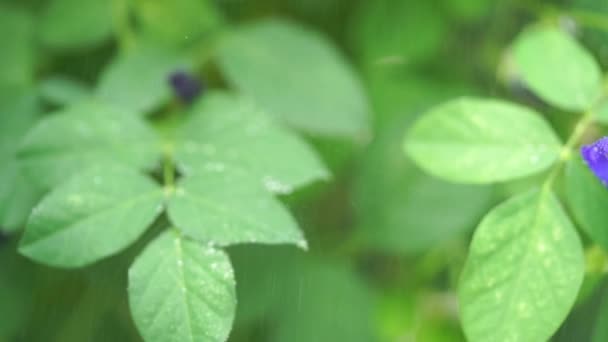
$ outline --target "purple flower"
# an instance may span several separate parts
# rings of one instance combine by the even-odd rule
[[[198,96],[199,96],[203,89],[203,85],[201,81],[197,79],[192,75],[183,71],[176,71],[169,76],[169,81],[177,97],[181,99],[185,103],[190,103]]]
[[[582,146],[581,149],[581,154],[585,162],[598,179],[599,178],[604,186],[608,186],[608,137],[604,137],[591,144]]]

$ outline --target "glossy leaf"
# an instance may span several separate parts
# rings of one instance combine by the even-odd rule
[[[405,150],[413,160],[427,172],[450,181],[468,183],[490,183],[518,178],[543,171],[556,161],[559,155],[560,143],[550,126],[539,116],[528,108],[502,101],[470,98],[460,98],[443,104],[433,109],[418,120],[408,133],[405,144]]]
[[[513,54],[516,66],[523,79],[533,92],[550,104],[566,110],[581,111],[589,109],[598,98],[602,90],[601,70],[591,54],[566,33],[555,28],[545,27],[534,27],[523,32],[513,45]]]
[[[0,116],[2,120],[0,127],[0,230],[13,231],[19,228],[24,224],[29,212],[37,200],[40,192],[22,173],[21,166],[16,157],[16,152],[25,132],[37,121],[40,110],[37,99],[27,91],[14,90],[13,92],[4,92],[8,95],[6,100],[0,100]]]
[[[330,136],[357,137],[367,133],[368,127],[368,106],[362,86],[351,68],[340,54],[328,41],[316,33],[288,22],[273,20],[243,27],[226,38],[219,50],[219,64],[229,82],[244,93],[251,96],[266,110],[294,128],[316,135]]]
[[[248,99],[222,93],[209,93],[191,110],[191,118],[184,123],[178,134],[175,155],[181,170],[186,174],[207,170],[237,169],[245,172],[253,179],[264,184],[268,190],[277,193],[290,193],[296,188],[320,179],[328,179],[328,173],[316,154],[307,144],[294,134],[276,124]]]
[[[172,94],[169,82],[169,75],[176,70],[185,70],[190,69],[190,63],[183,58],[169,51],[150,47],[139,47],[124,54],[116,56],[103,72],[97,85],[96,94],[100,99],[134,113],[146,114],[169,100]]]
[[[121,251],[139,238],[156,217],[163,209],[163,190],[151,180],[135,171],[122,166],[112,165],[104,165],[89,169],[77,175],[67,182],[57,187],[42,200],[34,209],[27,224],[26,230],[19,247],[21,253],[39,262],[60,267],[77,267],[84,266]]]
[[[145,340],[149,342],[165,342],[226,341],[232,324],[236,305],[235,281],[231,265],[226,253],[184,238],[174,231],[167,231],[151,242],[137,258],[129,270],[129,302],[135,323]]]
[[[596,243],[600,244],[603,248],[608,249],[608,232],[607,228],[608,216],[606,209],[608,205],[608,190],[583,162],[581,158],[577,157],[569,161],[567,171],[567,190],[568,202],[576,219]]]
[[[97,44],[110,37],[112,30],[112,1],[86,0],[51,0],[45,10],[41,20],[41,26],[40,30],[43,43],[52,48],[61,49],[77,48],[86,47]]]
[[[138,168],[150,168],[157,162],[160,152],[160,144],[156,135],[149,126],[137,117],[103,104],[92,102],[83,102],[69,107],[58,114],[49,117],[39,122],[26,136],[19,152],[20,161],[31,179],[49,187],[62,181],[89,165],[107,162],[119,162]]]
[[[471,244],[468,258],[461,276],[459,292],[462,320],[465,332],[470,341],[547,341],[564,320],[573,305],[582,282],[584,270],[584,262],[581,242],[574,227],[553,194],[548,190],[534,190],[510,199],[494,209],[483,219],[474,236]]]
[[[168,213],[172,223],[187,235],[195,239],[215,245],[224,246],[239,243],[266,243],[270,244],[285,243],[293,243],[305,247],[306,243],[302,234],[299,230],[296,222],[278,200],[258,183],[253,181],[244,174],[230,170],[213,170],[199,172],[179,183],[169,203]]]

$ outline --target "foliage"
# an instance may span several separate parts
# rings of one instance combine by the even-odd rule
[[[608,112],[605,78],[608,8],[593,1],[453,0],[317,0],[295,1],[261,0],[7,0],[0,4],[0,118],[0,341],[466,341],[603,341],[608,334],[606,288],[608,237],[605,228],[608,191],[598,177],[598,166],[579,156],[579,147],[605,135]]]

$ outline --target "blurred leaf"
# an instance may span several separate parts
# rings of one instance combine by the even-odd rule
[[[33,23],[32,19],[27,13],[0,5],[0,34],[2,34],[2,47],[0,50],[0,85],[21,86],[28,85],[32,80],[34,72],[33,29]]]
[[[357,178],[355,191],[353,198],[359,221],[358,228],[365,244],[395,253],[416,253],[423,252],[473,228],[478,220],[488,207],[491,197],[491,189],[487,187],[451,184],[426,175],[413,166],[402,153],[401,138],[403,124],[393,123],[392,127],[388,126],[371,146],[361,160],[360,172]]]
[[[87,47],[98,44],[108,38],[112,33],[112,1],[108,0],[50,0],[48,5],[40,21],[40,31],[42,42],[51,48],[62,49],[73,49]]]
[[[445,21],[437,10],[435,3],[428,1],[377,0],[373,1],[362,1],[356,17],[355,25],[356,43],[360,57],[366,66],[380,66],[384,64],[398,64],[403,65],[417,63],[429,58],[440,48],[446,32],[446,26]]]
[[[173,223],[187,235],[198,240],[221,246],[245,242],[254,243],[292,243],[305,246],[306,242],[295,221],[281,203],[260,185],[244,175],[230,170],[220,171],[201,171],[192,176],[186,178],[177,185],[175,196],[169,201],[169,215]]]
[[[596,318],[595,317],[595,322],[593,332],[592,342],[602,342],[608,340],[608,296],[605,292],[603,296],[600,303],[599,311]]]
[[[277,193],[291,193],[293,189],[320,179],[328,178],[327,171],[314,150],[293,133],[274,123],[266,114],[245,98],[219,92],[208,94],[192,108],[190,117],[183,125],[178,134],[175,155],[179,168],[186,174],[207,170],[237,169],[245,172],[257,182],[263,183],[268,190]]]
[[[19,158],[29,177],[47,187],[57,184],[89,165],[111,162],[119,162],[139,168],[151,168],[159,158],[160,151],[158,138],[149,126],[137,117],[103,104],[92,102],[81,102],[39,122],[26,136],[19,152]]]
[[[6,99],[0,100],[0,117],[4,119],[0,127],[0,230],[9,231],[14,231],[22,226],[41,192],[23,176],[20,165],[16,157],[16,152],[25,132],[37,121],[40,110],[36,96],[28,91],[22,91],[13,89],[13,92],[5,91]]]
[[[492,210],[483,220],[474,235],[467,261],[461,277],[459,293],[463,326],[468,338],[472,341],[504,340],[523,341],[547,341],[564,320],[574,303],[583,278],[584,268],[582,245],[574,227],[553,194],[547,188],[540,191],[534,190],[512,198]]]
[[[567,171],[567,190],[568,202],[575,217],[585,231],[589,234],[593,241],[601,245],[604,249],[608,249],[608,232],[605,227],[608,221],[608,213],[606,209],[608,206],[608,191],[583,162],[581,157],[577,157],[569,161]]]
[[[161,188],[148,178],[135,171],[122,166],[95,167],[79,174],[56,188],[38,204],[31,215],[19,248],[21,253],[39,262],[54,266],[71,268],[87,265],[114,254],[122,250],[139,238],[163,208],[164,193]]]
[[[251,96],[272,114],[280,118],[293,127],[311,134],[323,136],[358,137],[366,135],[368,128],[368,106],[362,86],[351,68],[337,50],[323,37],[317,33],[292,23],[276,20],[270,20],[243,27],[227,37],[220,46],[219,57],[220,66],[229,82],[246,94]]]
[[[427,172],[450,181],[466,183],[488,183],[509,180],[537,173],[547,168],[558,159],[560,148],[560,142],[548,124],[531,109],[504,101],[469,98],[460,98],[443,104],[436,107],[422,117],[409,131],[405,144],[405,149],[409,156]]]
[[[129,300],[134,320],[144,339],[150,342],[223,341],[227,339],[232,323],[236,306],[235,282],[231,264],[225,253],[181,237],[174,231],[167,231],[154,240],[137,258],[129,271]]]
[[[491,0],[446,0],[445,3],[446,4],[450,14],[451,14],[464,19],[478,19],[487,13],[496,2]]]
[[[55,105],[59,105],[61,106],[66,105],[80,101],[90,96],[90,89],[84,84],[71,78],[63,76],[52,76],[43,80],[39,84],[39,91],[42,98],[47,101]]]
[[[219,12],[215,7],[213,1],[205,0],[159,0],[155,1],[145,0],[134,0],[134,13],[142,30],[147,36],[155,38],[161,42],[173,45],[182,45],[196,41],[218,27],[221,22],[221,16]]]
[[[135,113],[147,114],[169,100],[173,96],[169,83],[169,77],[171,73],[180,70],[190,70],[190,64],[187,60],[169,51],[150,47],[138,47],[124,54],[117,56],[104,70],[97,85],[96,94],[100,99]]]
[[[591,54],[584,49],[578,42],[564,32],[554,28],[546,27],[533,27],[523,32],[516,41],[513,47],[513,52],[516,65],[525,83],[538,95],[550,104],[566,110],[577,111],[589,110],[602,92],[601,70]]]

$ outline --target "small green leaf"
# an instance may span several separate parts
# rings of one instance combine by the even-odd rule
[[[100,165],[84,171],[56,188],[50,193],[35,207],[29,220],[19,248],[21,253],[44,264],[62,267],[80,267],[117,253],[136,241],[162,210],[164,194],[161,188],[151,180],[135,171],[119,165]]]
[[[597,178],[584,163],[579,156],[569,161],[567,169],[567,190],[568,202],[576,219],[582,227],[591,237],[594,241],[604,248],[608,250],[608,232],[607,228],[608,216],[608,192]]]
[[[602,89],[601,76],[601,70],[591,54],[584,49],[577,41],[564,32],[552,27],[534,27],[523,32],[516,41],[513,50],[514,57],[516,65],[524,81],[534,92],[548,103],[565,110],[580,111],[589,109],[598,98]]]
[[[32,19],[27,13],[4,6],[0,6],[0,32],[2,35],[2,47],[0,53],[0,85],[22,86],[27,85],[31,82],[33,75],[33,69],[34,59]]]
[[[317,180],[329,178],[327,171],[313,150],[293,133],[273,123],[268,116],[247,99],[223,93],[209,93],[193,107],[189,121],[185,122],[178,134],[175,156],[179,166],[185,174],[195,173],[200,170],[209,170],[229,168],[243,170],[258,182],[262,182],[271,191],[277,193],[289,193],[295,188]]]
[[[80,101],[91,96],[89,88],[84,84],[68,77],[60,76],[52,76],[40,82],[39,89],[40,94],[43,99],[55,105],[66,105]]]
[[[221,22],[221,17],[213,2],[206,0],[170,0],[160,1],[136,0],[133,5],[134,13],[141,27],[142,32],[148,37],[155,38],[161,42],[173,45],[183,45],[189,43],[195,42],[207,33],[216,28]]]
[[[538,191],[534,190],[508,200],[491,211],[482,221],[474,235],[466,264],[461,277],[459,292],[461,312],[464,329],[470,341],[547,341],[563,321],[573,305],[582,282],[584,270],[584,262],[581,242],[572,224],[555,197],[549,190]]]
[[[139,168],[151,168],[160,157],[160,144],[157,136],[147,124],[137,117],[103,104],[91,102],[83,102],[69,107],[58,114],[49,117],[39,122],[26,136],[19,152],[20,160],[30,178],[48,187],[52,186],[62,181],[88,165],[109,162],[119,162]]]
[[[18,146],[25,133],[37,121],[40,110],[36,96],[30,91],[6,91],[2,94],[7,96],[7,100],[0,100],[0,116],[3,120],[0,126],[0,230],[13,231],[19,228],[24,224],[29,212],[39,197],[40,191],[23,176],[20,165],[16,157]]]
[[[215,245],[223,246],[240,243],[265,243],[269,244],[292,243],[305,247],[306,243],[295,221],[281,203],[276,199],[258,183],[253,181],[243,173],[227,170],[202,171],[181,181],[176,188],[174,197],[170,199],[168,211],[170,219],[179,229],[192,238]]]
[[[251,96],[269,112],[293,127],[315,135],[356,137],[367,133],[369,109],[362,86],[351,68],[340,54],[326,39],[316,33],[288,22],[272,20],[241,28],[225,39],[219,50],[219,63],[227,79],[237,88],[246,94]]]
[[[110,37],[112,30],[112,1],[88,0],[51,0],[41,19],[41,25],[40,32],[43,43],[50,47],[60,49],[71,49],[91,46],[97,44]]]
[[[175,231],[168,231],[157,237],[138,257],[129,270],[129,302],[135,323],[145,340],[149,342],[192,342],[196,341],[223,342],[228,338],[236,308],[235,284],[233,270],[227,255],[223,252],[179,236]]]
[[[139,47],[125,54],[117,56],[102,73],[95,93],[100,99],[135,113],[146,114],[169,100],[172,94],[169,82],[170,73],[177,70],[187,70],[191,68],[189,62],[183,58],[166,50],[149,47]]]
[[[557,160],[560,150],[560,142],[548,124],[533,111],[525,107],[497,100],[487,100],[471,98],[462,98],[447,102],[433,109],[422,117],[410,130],[405,143],[405,150],[414,161],[429,173],[454,182],[473,183],[488,183],[513,179],[537,173],[547,168]]]

